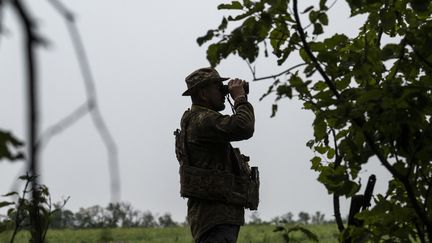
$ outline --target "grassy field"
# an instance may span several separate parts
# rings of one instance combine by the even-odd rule
[[[86,243],[101,242],[124,243],[193,243],[193,241],[188,227],[174,227],[170,228],[138,228],[94,229],[70,230],[49,230],[47,236],[47,242],[52,243],[62,242],[73,243]],[[285,243],[281,232],[273,232],[276,226],[268,225],[249,225],[241,228],[238,243]],[[338,241],[336,237],[337,231],[336,225],[330,224],[323,225],[309,225],[305,227],[317,235],[321,243],[333,243]],[[296,232],[290,234],[291,242],[312,242],[307,240],[305,236],[300,233]],[[29,239],[29,233],[24,231],[18,234],[14,243],[27,243]],[[11,232],[0,233],[0,243],[9,242]]]

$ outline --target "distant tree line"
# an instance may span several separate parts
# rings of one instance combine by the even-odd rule
[[[142,211],[135,209],[129,202],[121,202],[119,203],[110,203],[105,207],[96,205],[86,208],[81,208],[75,213],[70,210],[64,208],[62,203],[54,203],[49,223],[49,227],[53,229],[60,229],[107,228],[114,228],[123,227],[128,228],[133,227],[156,228],[162,228],[187,225],[187,222],[177,222],[173,220],[171,214],[167,212],[159,216],[148,211]],[[270,224],[274,225],[293,224],[316,224],[335,223],[334,220],[326,220],[324,214],[318,211],[313,214],[301,211],[298,215],[297,219],[294,219],[294,214],[290,212],[275,217],[268,221],[262,220],[258,212],[256,211],[251,214],[247,224]],[[15,218],[15,215],[5,216],[0,215],[0,228],[6,227],[12,222],[11,219]],[[30,225],[28,222],[22,222],[23,228]],[[28,219],[23,220],[28,221]]]
[[[165,213],[159,216],[148,211],[143,212],[132,207],[131,203],[123,202],[118,203],[111,203],[104,207],[96,205],[86,208],[81,208],[75,213],[70,210],[64,208],[62,204],[58,203],[53,205],[54,208],[50,218],[49,227],[54,229],[75,228],[106,228],[129,227],[157,227],[162,228],[176,226],[184,224],[176,222],[173,220],[170,213]],[[0,217],[0,228],[8,226],[15,217],[13,214],[8,217]],[[24,227],[30,225],[29,222],[21,222]]]
[[[309,213],[303,211],[299,212],[297,219],[294,219],[294,214],[291,212],[286,213],[280,216],[277,216],[268,221],[265,221],[260,218],[259,213],[255,211],[251,215],[248,224],[271,224],[275,225],[292,224],[320,224],[335,223],[334,219],[328,220],[325,219],[325,214],[319,211],[317,211],[313,214],[309,214]]]

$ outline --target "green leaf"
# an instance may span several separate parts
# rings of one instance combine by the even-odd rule
[[[9,132],[0,130],[0,160],[5,159],[12,161],[14,161],[25,158],[24,157],[24,153],[20,149],[23,145],[24,144],[20,141],[13,135]]]
[[[2,208],[10,205],[14,205],[16,203],[12,202],[2,201],[0,203],[0,208]]]
[[[321,42],[310,42],[309,44],[311,51],[316,52],[320,52],[327,51],[327,48],[325,44]]]
[[[327,85],[324,81],[318,81],[313,87],[313,89],[317,91],[321,91],[329,87]]]
[[[327,158],[329,159],[333,159],[335,155],[335,149],[331,148],[330,148],[327,153]]]
[[[213,30],[209,30],[204,36],[197,38],[197,40],[196,40],[199,46],[200,46],[206,42],[210,40],[214,37],[214,32]]]
[[[346,76],[339,80],[336,80],[336,87],[338,90],[342,90],[347,89],[351,82],[351,78],[350,76]]]
[[[306,143],[306,147],[307,145],[311,150],[312,148],[315,143],[316,142],[312,139],[310,140]]]
[[[349,39],[346,35],[340,34],[336,34],[331,37],[324,40],[324,44],[330,49],[336,48],[335,47],[340,45],[344,45],[348,43]]]
[[[381,59],[383,60],[387,60],[391,59],[398,58],[399,54],[400,48],[398,44],[394,44],[390,43],[391,44],[387,44],[382,48],[381,53]]]
[[[312,166],[310,167],[314,170],[318,170],[320,167],[321,158],[317,156],[316,156],[312,158],[311,160]]]
[[[324,26],[328,25],[328,18],[327,14],[323,13],[325,12],[320,12],[319,17],[318,15],[318,20],[319,20],[321,24],[326,25]]]
[[[309,14],[309,19],[311,23],[315,23],[317,21],[319,16],[319,12],[315,11],[311,11]]]
[[[16,192],[10,192],[4,195],[1,196],[6,197],[14,195],[18,195],[18,193]]]
[[[415,1],[411,1],[411,7],[416,11],[421,13],[424,12],[428,11],[430,3],[430,1],[428,0],[413,0]]]
[[[225,30],[227,26],[228,22],[226,18],[224,17],[222,20],[221,24],[218,26],[218,30]]]
[[[312,5],[308,7],[302,12],[301,13],[303,14],[308,12],[314,8],[314,6]]]
[[[207,52],[207,58],[209,61],[212,67],[216,66],[219,62],[219,45],[217,44],[212,44],[208,47]]]
[[[324,119],[323,114],[322,116],[320,112],[319,115],[316,116],[314,122],[313,121],[314,135],[316,140],[320,140],[324,139],[327,135],[327,125]]]
[[[319,4],[320,8],[320,10],[327,10],[328,8],[326,5],[327,0],[320,0]]]
[[[283,85],[279,85],[276,90],[276,93],[279,99],[283,97],[293,98],[292,97],[292,90],[291,86],[290,86],[286,84],[281,84]]]
[[[315,151],[316,151],[321,154],[325,154],[328,150],[328,147],[324,146],[316,146],[314,147]]]
[[[314,29],[313,34],[315,35],[319,35],[323,33],[323,28],[321,24],[317,23],[316,23],[312,26],[314,26]]]
[[[229,4],[221,4],[217,6],[218,10],[231,10],[235,9],[239,10],[243,9],[243,7],[239,1],[233,1]]]
[[[310,59],[307,53],[304,48],[301,48],[299,52],[300,56],[303,60],[304,61],[307,63],[310,62]]]

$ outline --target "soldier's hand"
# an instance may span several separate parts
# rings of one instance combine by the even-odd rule
[[[245,96],[246,94],[244,89],[245,81],[240,79],[236,79],[233,79],[228,82],[228,89],[231,96],[234,101],[237,97],[241,96]]]

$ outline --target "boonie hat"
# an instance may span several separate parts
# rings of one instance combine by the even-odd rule
[[[197,88],[199,87],[203,87],[217,81],[224,81],[230,79],[228,78],[221,78],[219,74],[214,68],[208,67],[205,68],[201,68],[193,72],[185,78],[185,80],[188,89],[184,92],[183,92],[182,96],[190,96],[193,91]]]

